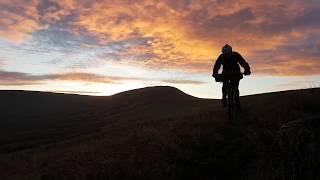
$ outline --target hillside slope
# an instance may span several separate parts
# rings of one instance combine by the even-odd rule
[[[98,131],[107,125],[109,129],[112,124],[132,123],[136,120],[159,118],[163,118],[194,111],[206,105],[207,101],[198,99],[190,96],[175,88],[165,87],[160,87],[144,88],[121,93],[108,97],[95,97],[75,95],[59,94],[43,92],[13,91],[0,91],[0,107],[1,111],[0,132],[0,152],[14,151],[39,144],[43,143],[59,141],[68,138]]]
[[[220,101],[192,97],[175,88],[169,87],[150,87],[124,92],[108,97],[96,97],[39,92],[7,91],[0,91],[0,106],[1,110],[0,131],[0,179],[9,179],[138,179],[227,179],[276,179],[283,176],[290,177],[306,177],[312,173],[317,172],[312,165],[318,159],[308,162],[297,158],[306,158],[319,149],[308,149],[310,145],[318,145],[318,123],[320,108],[320,89],[300,90],[265,94],[242,97],[243,111],[237,122],[229,122],[225,111],[220,105]],[[305,149],[304,153],[296,152],[295,148],[302,145]],[[290,139],[301,144],[290,143],[286,145],[284,139]],[[306,138],[311,141],[297,141],[297,139]],[[285,163],[297,161],[291,167]],[[296,132],[308,132],[302,136]],[[310,167],[308,171],[299,166]],[[283,155],[284,151],[291,153]]]

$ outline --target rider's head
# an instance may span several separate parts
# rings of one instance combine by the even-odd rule
[[[222,49],[222,53],[224,54],[228,54],[232,53],[232,47],[229,45],[227,44],[223,46]]]

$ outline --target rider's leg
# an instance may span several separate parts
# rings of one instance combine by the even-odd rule
[[[223,81],[222,92],[222,101],[223,107],[226,107],[227,103],[227,99],[226,98],[227,94],[227,90],[228,86],[227,88],[227,82],[225,81]]]
[[[239,91],[238,87],[239,89],[239,81],[241,80],[233,80],[231,83],[234,88],[236,91],[235,90],[236,104],[239,109],[240,107],[240,102]]]

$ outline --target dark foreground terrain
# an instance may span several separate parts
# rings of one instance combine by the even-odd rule
[[[320,162],[320,89],[299,90],[264,94],[242,97],[243,111],[237,121],[231,122],[227,118],[225,110],[220,106],[220,101],[192,97],[172,87],[151,87],[121,93],[108,97],[96,97],[48,93],[44,92],[0,91],[0,179],[64,180],[91,179],[273,179],[320,179],[320,170],[318,166]]]

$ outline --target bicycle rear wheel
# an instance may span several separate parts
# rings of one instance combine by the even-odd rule
[[[229,81],[228,90],[228,115],[231,120],[235,120],[236,118],[237,113],[236,104],[236,98],[235,94],[236,96],[235,90],[230,83]]]

